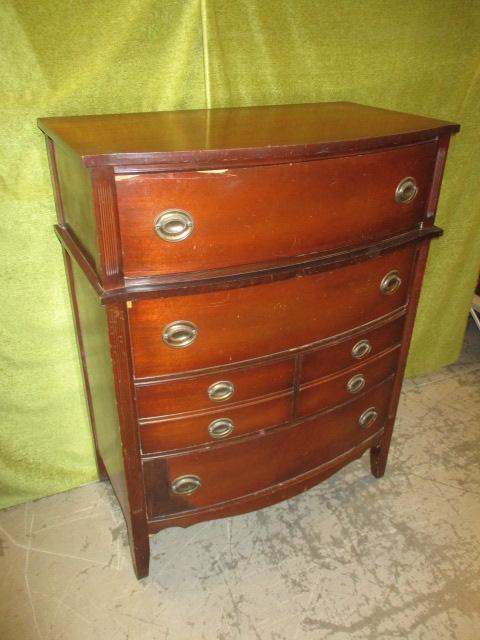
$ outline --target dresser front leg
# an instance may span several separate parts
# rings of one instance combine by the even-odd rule
[[[386,455],[382,455],[382,450],[381,445],[379,445],[370,449],[370,460],[371,472],[374,477],[379,478],[383,477],[386,467]]]
[[[130,550],[135,574],[138,580],[147,577],[149,573],[150,549],[149,536],[139,533],[135,534],[129,529],[128,533]]]
[[[370,460],[371,472],[374,477],[379,478],[383,477],[385,473],[388,457],[392,433],[393,421],[392,424],[386,426],[385,432],[382,438],[378,444],[370,449]]]

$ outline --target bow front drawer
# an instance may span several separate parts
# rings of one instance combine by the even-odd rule
[[[410,245],[375,258],[312,275],[237,289],[175,297],[133,301],[129,314],[136,379],[229,364],[298,348],[347,331],[390,313],[403,306],[406,302],[411,270],[414,262],[415,246]]]
[[[436,141],[413,146],[367,154],[296,163],[220,170],[118,175],[116,179],[124,274],[129,277],[199,271],[272,261],[340,247],[360,245],[404,232],[417,226],[424,217],[436,155]]]

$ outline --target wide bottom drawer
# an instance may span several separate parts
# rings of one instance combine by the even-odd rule
[[[165,515],[198,509],[225,502],[269,488],[293,478],[333,459],[355,447],[382,429],[386,419],[393,380],[390,379],[356,400],[320,416],[286,427],[280,427],[266,434],[255,434],[241,443],[221,444],[182,455],[176,455],[163,458],[147,458],[143,460],[143,467],[149,520]]]

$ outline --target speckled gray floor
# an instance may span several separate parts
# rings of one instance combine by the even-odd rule
[[[98,483],[0,512],[0,638],[7,640],[53,639],[58,640],[197,640],[406,640],[478,640],[480,636],[480,336],[471,326],[460,362],[435,374],[406,381],[386,476],[380,481],[370,476],[367,456],[302,496],[253,514],[162,532],[152,539],[151,577],[138,583],[132,573],[122,517],[108,485]]]

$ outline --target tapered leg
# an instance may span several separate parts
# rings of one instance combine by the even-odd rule
[[[141,533],[133,534],[133,532],[129,530],[129,542],[134,571],[138,580],[148,576],[149,572],[150,551],[149,536]]]
[[[385,453],[381,446],[377,446],[370,450],[370,460],[371,472],[375,478],[382,478],[385,472],[388,453],[389,452]]]
[[[375,478],[379,478],[383,477],[386,467],[392,434],[394,420],[390,419],[386,425],[383,437],[378,445],[370,449],[370,460],[371,472]]]

